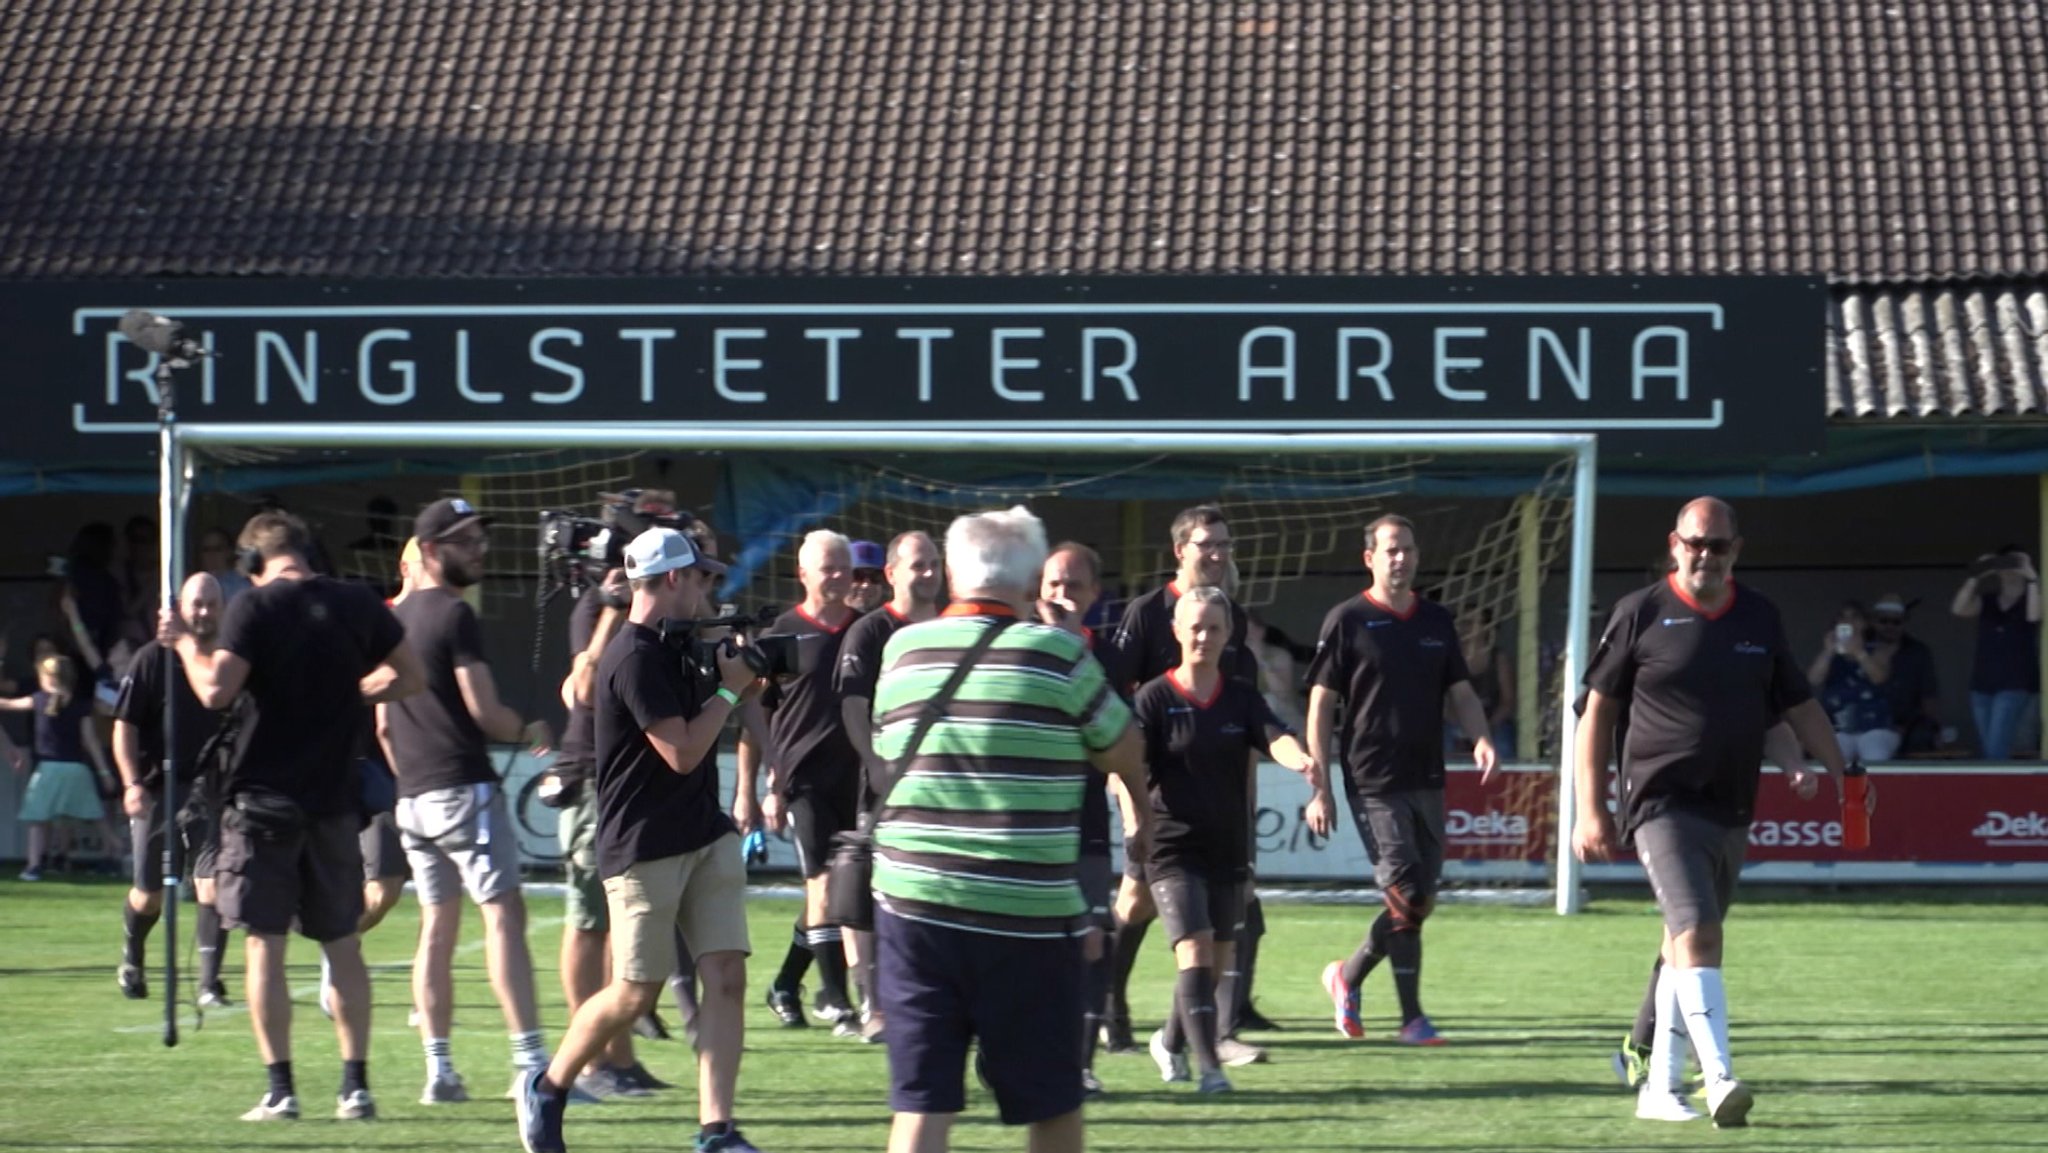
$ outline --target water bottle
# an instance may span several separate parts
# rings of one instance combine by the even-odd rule
[[[1867,772],[1861,761],[1852,761],[1845,767],[1841,819],[1844,847],[1853,850],[1868,850],[1870,839]]]

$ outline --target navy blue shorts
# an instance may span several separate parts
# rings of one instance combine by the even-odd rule
[[[877,1000],[888,1022],[886,1034],[891,1079],[890,1106],[898,1113],[955,1114],[965,1110],[964,1079],[970,1041],[978,1042],[1002,1122],[1017,1125],[1052,1119],[1081,1108],[1083,965],[1079,941],[1072,938],[1037,940],[985,934],[909,920],[878,906],[875,925]]]

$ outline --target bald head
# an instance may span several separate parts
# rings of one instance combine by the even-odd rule
[[[221,587],[217,579],[209,573],[199,572],[189,577],[181,587],[179,605],[181,614],[201,643],[210,643],[217,634],[224,601]]]
[[[1682,535],[1690,536],[1701,533],[1733,538],[1739,535],[1734,508],[1725,501],[1710,496],[1695,498],[1681,508],[1675,528]]]
[[[1737,531],[1735,511],[1728,503],[1712,497],[1700,497],[1689,502],[1681,509],[1674,530],[1667,536],[1677,582],[1688,595],[1708,605],[1717,605],[1726,594],[1742,543]]]

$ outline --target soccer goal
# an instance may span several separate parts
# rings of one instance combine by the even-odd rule
[[[715,448],[725,459],[717,518],[721,531],[738,542],[729,592],[761,604],[795,597],[794,543],[816,526],[882,542],[909,528],[938,532],[960,512],[1023,503],[1042,515],[1052,535],[1090,543],[1104,557],[1105,619],[1113,621],[1122,600],[1166,579],[1174,568],[1165,527],[1176,509],[1201,502],[1222,507],[1237,543],[1238,597],[1273,632],[1310,647],[1324,611],[1361,587],[1361,528],[1381,513],[1398,512],[1415,522],[1424,555],[1424,592],[1456,611],[1471,652],[1503,655],[1498,674],[1512,682],[1515,769],[1478,810],[1453,809],[1453,852],[1473,880],[1552,878],[1559,912],[1574,912],[1580,901],[1578,868],[1569,851],[1574,798],[1566,757],[1575,723],[1568,704],[1588,655],[1597,438],[1586,433],[1331,433],[966,431],[596,424],[190,424],[177,425],[164,473],[167,560],[183,571],[184,531],[171,502],[183,498],[192,460],[230,461],[247,452],[435,450],[495,454],[463,478],[464,493],[499,516],[493,546],[531,557],[537,513],[552,505],[586,506],[596,494],[633,484],[638,453]],[[384,578],[385,550],[373,547],[337,560],[341,570]],[[317,506],[356,507],[361,489],[313,496]]]

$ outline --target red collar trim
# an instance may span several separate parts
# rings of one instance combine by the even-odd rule
[[[1084,625],[1081,629],[1081,634],[1085,642],[1092,647],[1094,635],[1092,628]]]
[[[893,602],[884,604],[883,609],[900,623],[910,623],[910,618],[900,612],[894,607]]]
[[[829,634],[835,634],[846,628],[857,615],[850,611],[846,619],[837,627],[827,625],[804,609],[803,605],[798,605],[794,610],[800,617]]]
[[[1726,615],[1732,608],[1736,600],[1738,590],[1735,582],[1731,579],[1728,584],[1728,598],[1718,610],[1708,611],[1704,605],[1691,596],[1679,583],[1674,572],[1667,574],[1666,582],[1671,591],[1689,608],[1699,614],[1705,620],[1717,620]]]
[[[1215,703],[1224,688],[1224,678],[1219,674],[1216,682],[1206,699],[1196,697],[1193,693],[1191,686],[1183,683],[1180,675],[1184,666],[1177,666],[1168,672],[1167,678],[1180,695],[1199,708],[1206,709]]]
[[[944,609],[941,615],[945,617],[986,616],[1015,618],[1017,614],[1015,608],[1001,601],[969,599],[955,602]]]
[[[1362,591],[1362,596],[1368,601],[1398,619],[1404,621],[1412,619],[1419,609],[1422,599],[1419,595],[1411,594],[1412,598],[1409,609],[1404,612],[1394,609],[1391,605],[1377,597],[1371,589]]]
[[[1172,598],[1178,599],[1183,595],[1182,591],[1178,585],[1177,577],[1168,582],[1165,588]]]

